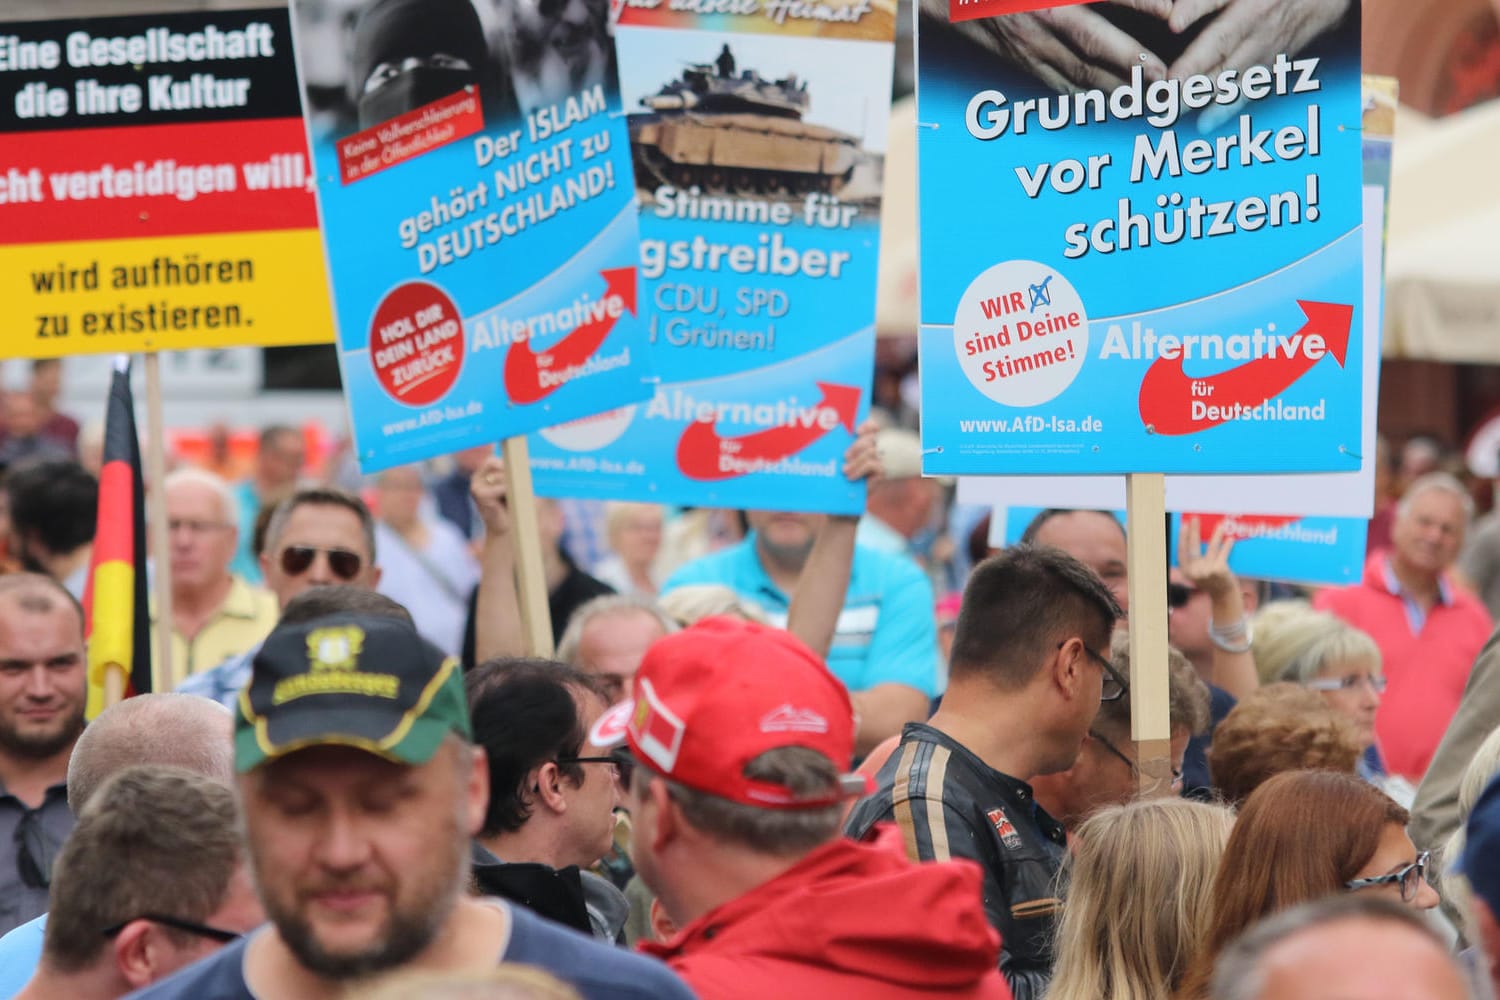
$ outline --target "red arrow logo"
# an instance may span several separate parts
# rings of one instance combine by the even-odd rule
[[[505,358],[504,379],[507,393],[512,402],[526,404],[537,402],[554,392],[567,382],[563,375],[569,368],[581,365],[595,353],[611,332],[617,317],[608,315],[607,305],[612,297],[619,297],[624,309],[636,315],[636,274],[634,266],[600,271],[607,285],[603,298],[587,306],[597,318],[579,325],[563,339],[539,354],[532,351],[529,340],[514,343]],[[555,376],[543,381],[543,373]]]
[[[1233,419],[1234,403],[1252,409],[1281,394],[1316,365],[1321,357],[1308,357],[1307,338],[1319,335],[1327,351],[1342,368],[1346,357],[1353,306],[1298,300],[1307,321],[1293,336],[1270,335],[1274,353],[1211,376],[1193,379],[1184,373],[1182,355],[1173,359],[1159,358],[1150,366],[1141,382],[1138,402],[1142,421],[1158,434],[1179,435],[1202,431]],[[1202,415],[1194,416],[1195,404],[1202,404]]]
[[[787,423],[739,437],[724,438],[719,435],[713,421],[694,421],[683,433],[676,451],[679,470],[688,478],[701,481],[715,481],[737,477],[782,460],[804,449],[824,436],[834,426],[841,425],[853,434],[861,392],[858,387],[819,382],[820,400],[811,407],[795,409]],[[830,424],[826,415],[830,412],[837,419]]]

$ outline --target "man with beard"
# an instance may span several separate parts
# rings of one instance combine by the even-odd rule
[[[0,858],[0,934],[47,911],[52,862],[75,821],[67,803],[66,776],[71,752],[84,727],[86,664],[82,610],[69,593],[53,579],[37,574],[17,574],[0,578],[0,851],[7,855]]]
[[[399,969],[475,973],[505,961],[539,966],[570,982],[588,1000],[674,1000],[692,995],[663,967],[565,930],[501,900],[467,898],[470,840],[484,822],[489,772],[484,752],[473,746],[459,661],[443,655],[403,622],[367,615],[338,614],[275,629],[256,654],[236,723],[235,754],[246,844],[269,926],[137,996],[156,999],[251,1000],[258,996],[296,1000],[365,993]]]
[[[11,523],[10,551],[28,572],[43,573],[62,584],[76,598],[81,600],[88,572],[97,517],[98,481],[76,462],[69,460],[37,461],[11,471],[6,480]]]
[[[926,719],[930,699],[941,693],[933,591],[923,571],[908,557],[855,544],[842,609],[839,613],[826,658],[829,667],[850,692],[859,719],[855,752],[862,756],[884,740],[899,733],[904,723]],[[682,566],[663,586],[663,594],[687,584],[721,583],[766,610],[774,624],[785,626],[791,601],[826,515],[750,510],[747,517],[753,531],[743,542]],[[828,581],[813,579],[814,586],[828,586]]]

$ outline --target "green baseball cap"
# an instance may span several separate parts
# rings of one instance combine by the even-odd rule
[[[235,735],[235,767],[240,774],[305,747],[334,744],[355,747],[400,764],[419,765],[431,759],[448,732],[472,739],[462,673],[458,660],[442,653],[403,621],[373,616],[339,614],[274,629],[253,658],[250,683],[240,693]]]

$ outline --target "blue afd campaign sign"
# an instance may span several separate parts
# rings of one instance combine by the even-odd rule
[[[641,314],[659,382],[650,400],[541,431],[530,442],[535,489],[543,495],[646,500],[685,504],[851,512],[863,509],[864,485],[844,479],[841,459],[868,407],[873,358],[880,197],[893,63],[894,10],[850,4],[835,21],[813,17],[815,4],[791,16],[753,3],[734,13],[703,14],[626,4],[616,32],[641,221]]]
[[[1238,514],[1171,513],[1170,566],[1176,566],[1183,519],[1196,518],[1199,522],[1199,537],[1206,541],[1224,523],[1226,536],[1235,542],[1230,554],[1230,568],[1240,576],[1299,583],[1339,585],[1357,582],[1362,576],[1366,552],[1367,519],[1344,517]],[[1027,527],[1046,507],[996,507],[992,515],[990,544],[1007,546],[1018,543]],[[1112,513],[1125,531],[1126,512],[1115,509]]]
[[[339,358],[360,465],[366,472],[496,440],[643,398],[650,390],[636,308],[638,232],[628,140],[621,109],[606,0],[588,0],[589,18],[566,40],[550,29],[545,15],[523,11],[498,24],[492,6],[463,0],[363,0],[344,18],[329,18],[313,0],[293,4],[298,59],[337,319]]]
[[[1300,583],[1340,585],[1358,582],[1363,577],[1368,521],[1360,518],[1172,513],[1171,565],[1176,565],[1177,541],[1184,518],[1198,518],[1201,538],[1207,540],[1223,522],[1227,537],[1235,541],[1230,556],[1230,568],[1242,576]]]
[[[1307,5],[1294,32],[1280,31],[1281,17],[1250,17],[1244,0],[1223,3],[1192,25],[1107,3],[1057,4],[1044,16],[1027,9],[1041,3],[992,2],[974,7],[956,0],[948,15],[923,5],[918,27],[922,410],[926,472],[962,474],[1347,471],[1359,468],[1361,337],[1361,268],[1359,7],[1348,0]],[[1051,31],[1109,40],[1098,60],[1054,59],[1044,44]]]

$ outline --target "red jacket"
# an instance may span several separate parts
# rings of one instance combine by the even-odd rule
[[[981,902],[979,866],[967,861],[917,865],[881,846],[839,839],[812,852],[791,870],[703,916],[665,944],[643,943],[640,948],[668,963],[705,1000],[765,999],[786,1000],[906,1000],[935,996],[955,1000],[1011,1000],[1011,991],[997,970],[1000,938],[987,921]]]
[[[1313,605],[1370,634],[1380,649],[1388,685],[1376,714],[1376,738],[1388,771],[1416,782],[1421,779],[1461,699],[1475,658],[1492,632],[1492,622],[1484,606],[1475,597],[1445,581],[1451,601],[1438,603],[1429,610],[1419,633],[1412,632],[1403,597],[1392,591],[1386,577],[1387,556],[1381,552],[1368,559],[1361,584],[1318,592]]]

